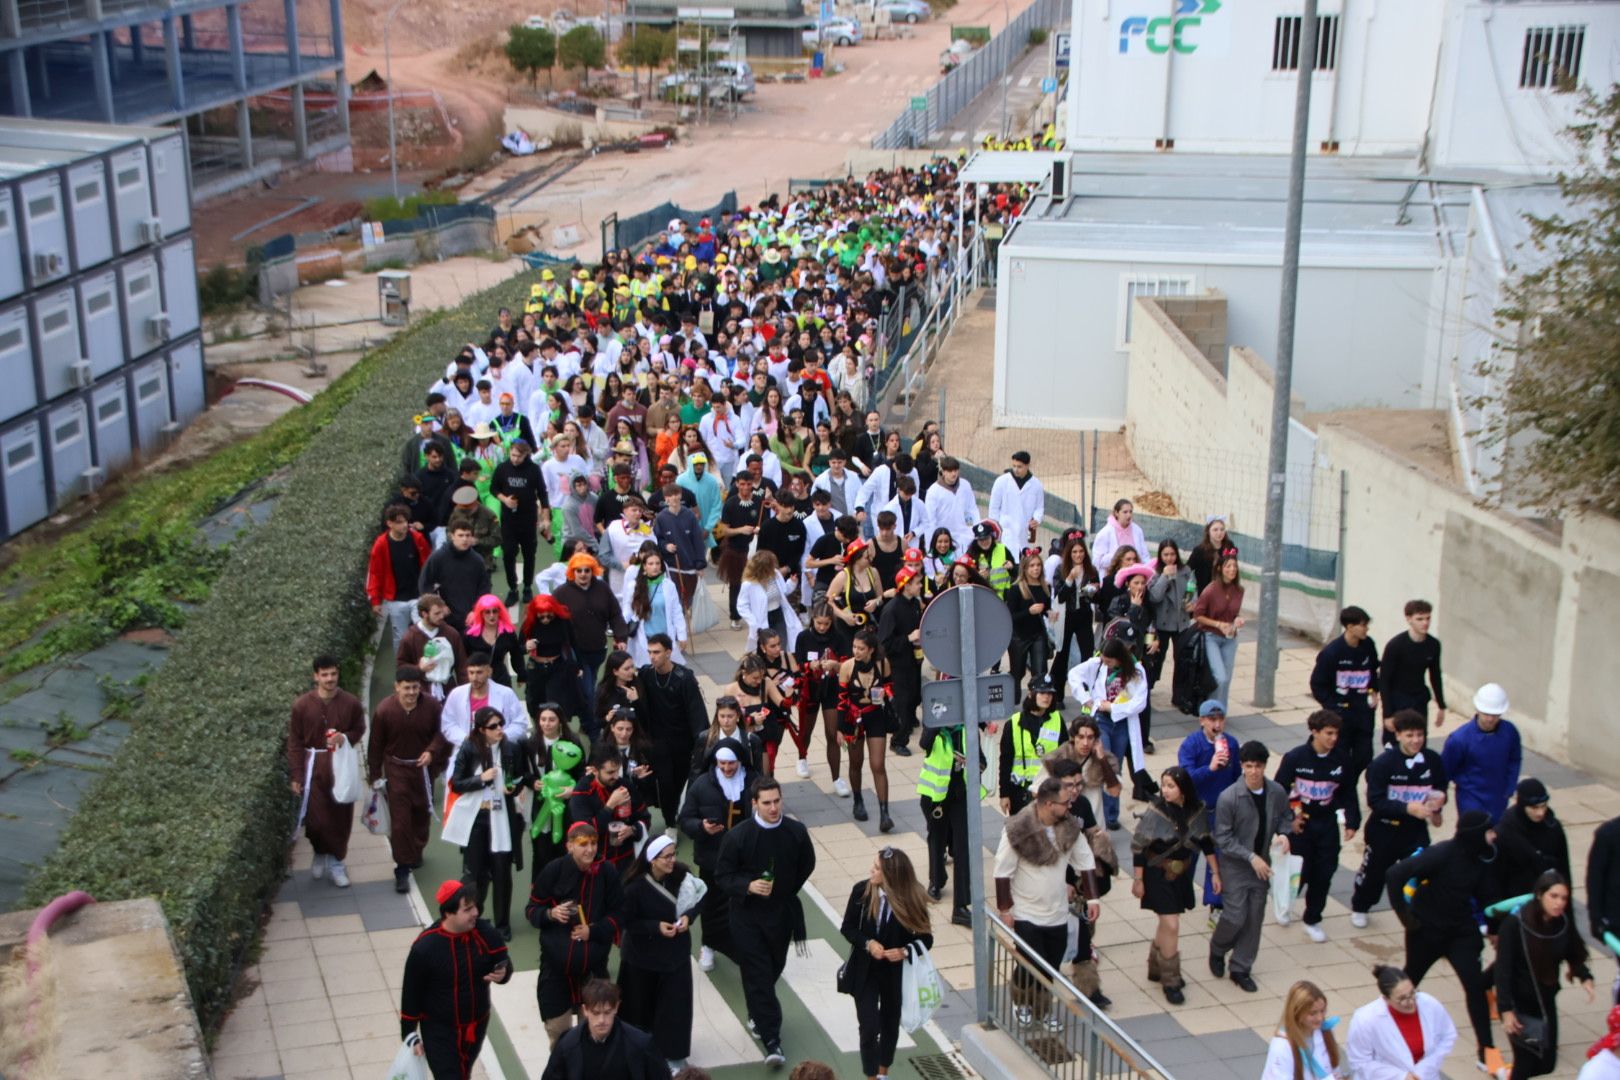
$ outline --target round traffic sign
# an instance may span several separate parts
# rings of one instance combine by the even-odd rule
[[[963,654],[962,611],[965,603],[974,628],[973,670],[975,674],[985,671],[1005,653],[1012,634],[1012,615],[1003,600],[987,587],[977,585],[954,586],[937,595],[924,611],[920,626],[920,644],[926,658],[939,671],[960,675],[964,671]]]

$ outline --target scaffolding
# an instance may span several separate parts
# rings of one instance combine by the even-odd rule
[[[744,60],[747,44],[737,32],[735,8],[677,7],[675,24],[676,52],[674,67],[676,103],[692,109],[691,119],[701,125],[721,116],[735,122],[739,109],[739,94],[733,92],[731,77],[718,66],[719,62]]]

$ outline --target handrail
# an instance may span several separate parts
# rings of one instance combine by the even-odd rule
[[[889,350],[894,347],[887,333],[880,327],[876,362],[871,370],[870,407],[886,414],[889,407],[903,402],[902,411],[907,415],[922,381],[940,346],[961,314],[982,255],[979,244],[964,248],[961,264],[955,267],[933,303],[923,312],[915,335],[893,356]],[[893,316],[896,327],[905,321],[903,311]],[[909,301],[902,293],[900,308]]]
[[[1011,928],[1000,921],[992,904],[985,902],[984,916],[993,944],[990,972],[979,975],[991,981],[991,1021],[1004,1030],[1048,1075],[1059,1080],[1174,1080],[1174,1076]],[[1030,1009],[1029,1023],[1020,1023],[1018,1009]]]

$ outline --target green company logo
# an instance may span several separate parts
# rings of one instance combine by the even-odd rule
[[[1144,15],[1130,16],[1120,23],[1119,53],[1130,54],[1134,42],[1140,39],[1149,54],[1162,55],[1173,51],[1183,54],[1191,54],[1197,50],[1196,31],[1201,25],[1204,17],[1216,14],[1222,8],[1222,0],[1180,0],[1174,15],[1149,18]]]

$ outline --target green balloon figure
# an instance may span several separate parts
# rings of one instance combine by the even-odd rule
[[[531,838],[537,838],[546,827],[551,829],[553,843],[560,843],[564,836],[567,806],[565,796],[576,787],[577,781],[570,773],[583,761],[583,751],[576,743],[563,739],[551,746],[552,769],[542,776],[541,804],[531,826]]]

